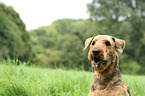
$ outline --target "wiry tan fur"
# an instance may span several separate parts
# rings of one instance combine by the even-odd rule
[[[122,78],[120,73],[119,66],[119,62],[118,55],[116,51],[117,50],[121,53],[122,53],[124,48],[125,48],[125,41],[120,39],[118,39],[114,37],[106,35],[99,35],[87,39],[85,43],[85,46],[84,51],[90,44],[90,49],[88,55],[89,60],[91,60],[92,66],[92,70],[96,72],[95,73],[94,79],[92,83],[90,92],[89,92],[88,96],[130,96],[129,89],[127,85]],[[94,59],[95,58],[98,58],[98,60],[101,60],[97,62],[105,61],[106,61],[106,63],[101,65],[99,65],[96,67],[94,62],[96,62]],[[101,50],[100,51],[99,55],[95,55],[95,57],[92,52],[95,49]],[[107,43],[105,42],[109,42],[110,44],[109,46],[105,44]]]

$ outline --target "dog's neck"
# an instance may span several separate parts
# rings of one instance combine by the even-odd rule
[[[96,83],[99,89],[104,89],[109,83],[113,78],[118,77],[122,79],[120,72],[118,62],[119,64],[118,60],[118,56],[116,56],[115,63],[113,60],[110,65],[109,63],[109,66],[102,72],[95,71],[94,81],[95,85]]]
[[[119,66],[118,66],[114,69],[116,70],[111,70],[111,72],[107,70],[103,71],[104,72],[99,72],[95,71],[94,81],[95,80],[104,82],[102,81],[107,82],[111,81],[112,77],[113,79],[115,75],[116,76],[121,77],[120,70],[119,71]]]

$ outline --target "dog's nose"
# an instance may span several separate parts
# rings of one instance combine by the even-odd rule
[[[92,55],[99,55],[100,51],[99,49],[93,49],[92,53],[94,54]]]

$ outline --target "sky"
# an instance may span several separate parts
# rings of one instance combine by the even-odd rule
[[[16,12],[18,12],[21,18],[26,25],[26,29],[28,30],[35,29],[41,26],[46,26],[51,24],[55,21],[59,19],[67,18],[72,19],[85,19],[89,18],[89,13],[87,11],[87,4],[92,2],[92,0],[0,0],[0,1],[8,6],[12,6]]]

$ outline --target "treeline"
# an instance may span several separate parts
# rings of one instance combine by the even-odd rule
[[[55,68],[77,69],[81,69],[90,70],[91,64],[87,57],[89,48],[85,51],[83,51],[84,43],[87,38],[90,37],[102,34],[107,34],[119,38],[126,40],[126,47],[123,54],[119,54],[120,60],[120,68],[122,73],[133,74],[144,74],[145,70],[145,45],[144,41],[145,41],[144,19],[136,17],[137,18],[133,17],[132,13],[130,17],[123,20],[119,21],[114,17],[106,19],[109,14],[101,20],[99,20],[96,18],[102,15],[97,16],[97,13],[93,15],[94,11],[99,9],[95,8],[96,2],[92,2],[92,3],[88,5],[88,9],[92,18],[85,20],[81,20],[64,19],[58,20],[54,22],[49,26],[43,26],[37,29],[27,32],[24,24],[17,13],[14,11],[12,7],[8,7],[1,3],[0,4],[0,47],[0,60],[5,59],[8,57],[12,58],[12,59],[16,57],[21,60],[24,61],[30,60],[31,61],[38,66],[44,67]],[[112,9],[101,8],[102,12],[107,12]],[[113,0],[108,0],[109,3]],[[101,4],[106,4],[105,1]],[[103,17],[106,14],[102,14]]]
[[[13,58],[17,58],[23,61],[27,61],[31,57],[32,51],[31,52],[32,48],[32,44],[30,40],[30,36],[28,32],[26,30],[25,25],[19,16],[20,15],[16,12],[15,11],[12,7],[7,7],[5,4],[1,3],[0,3],[0,60],[5,59],[8,57]]]
[[[73,68],[77,68],[78,69],[82,68],[86,70],[90,70],[91,63],[90,62],[87,57],[89,48],[85,51],[83,51],[84,43],[87,38],[101,34],[105,35],[105,34],[117,37],[118,38],[124,39],[126,42],[126,47],[123,54],[119,54],[120,60],[120,67],[122,72],[124,73],[128,73],[132,74],[137,73],[141,73],[145,70],[142,68],[145,68],[144,63],[144,50],[145,46],[143,43],[142,45],[143,47],[139,50],[142,50],[141,55],[139,61],[133,56],[134,52],[130,52],[130,50],[132,50],[136,47],[133,45],[131,45],[133,41],[130,40],[132,32],[128,33],[127,34],[128,31],[124,29],[128,29],[128,23],[127,26],[125,22],[120,22],[120,27],[118,31],[113,34],[113,32],[105,31],[103,30],[107,27],[106,26],[102,26],[99,24],[103,22],[102,21],[94,22],[90,20],[81,20],[61,19],[63,20],[58,20],[53,23],[52,25],[38,28],[38,29],[30,31],[30,35],[32,36],[33,50],[33,54],[32,61],[38,63],[39,61],[40,66],[50,67],[57,68],[64,67],[69,69]]]
[[[83,50],[85,39],[91,36],[97,35],[97,33],[95,32],[93,32],[95,26],[91,26],[94,24],[88,20],[77,20],[65,19],[61,19],[63,20],[58,20],[49,26],[47,26],[41,27],[35,30],[30,31],[31,38],[33,45],[33,54],[32,61],[39,63],[42,66],[52,67],[56,68],[63,67],[70,69],[75,68],[73,69],[78,69],[82,68],[88,70],[90,67],[90,63],[87,58],[87,51],[83,51]]]

